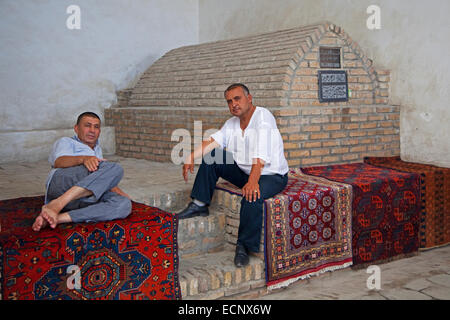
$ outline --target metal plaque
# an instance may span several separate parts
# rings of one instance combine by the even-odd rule
[[[319,70],[318,73],[319,95],[319,102],[331,102],[348,101],[348,87],[347,74],[345,70]]]
[[[320,47],[319,49],[320,65],[321,68],[341,68],[341,48]]]

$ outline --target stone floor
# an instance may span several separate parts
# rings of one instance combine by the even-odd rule
[[[318,277],[295,283],[287,288],[260,298],[263,299],[303,299],[322,300],[339,299],[354,300],[367,299],[372,300],[376,299],[387,300],[422,300],[439,299],[450,300],[450,246],[447,246],[426,251],[422,251],[416,256],[378,265],[380,269],[380,289],[368,290],[367,281],[374,273],[368,273],[366,268],[358,270],[350,268],[326,273]]]
[[[264,291],[250,292],[239,297],[241,299],[281,299],[285,300],[308,299],[315,300],[348,299],[386,299],[390,300],[401,299],[417,299],[424,300],[429,299],[450,300],[450,245],[442,247],[419,252],[416,256],[378,265],[380,273],[380,289],[368,289],[367,283],[372,283],[369,278],[374,274],[367,273],[367,269],[356,270],[351,268],[325,273],[319,276],[293,283],[289,287],[268,292]],[[181,175],[181,167],[170,164],[152,162],[144,160],[129,159],[111,155],[108,160],[120,162],[125,170],[125,176],[119,186],[135,200],[163,208],[171,208],[175,211],[180,209],[186,204],[194,178],[192,175],[186,184]],[[0,199],[6,199],[44,194],[44,186],[49,167],[46,160],[37,162],[0,164]]]

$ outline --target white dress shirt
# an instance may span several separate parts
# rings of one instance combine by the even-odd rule
[[[258,158],[264,161],[265,165],[262,170],[262,175],[269,175],[278,174],[283,175],[287,173],[289,169],[284,154],[283,140],[277,127],[275,118],[270,111],[265,108],[257,107],[254,112],[246,129],[242,130],[240,126],[240,119],[235,116],[226,121],[222,128],[211,136],[222,148],[233,154],[233,158],[241,170],[243,170],[246,174],[250,174],[253,160]]]

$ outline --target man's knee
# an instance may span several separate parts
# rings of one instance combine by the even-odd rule
[[[99,168],[104,168],[109,171],[113,172],[113,174],[121,178],[122,178],[124,174],[124,170],[121,165],[115,162],[106,161],[102,161],[99,165]]]
[[[118,196],[116,201],[115,208],[115,216],[117,219],[121,219],[125,218],[130,215],[132,209],[132,205],[131,200],[126,197],[122,196]]]

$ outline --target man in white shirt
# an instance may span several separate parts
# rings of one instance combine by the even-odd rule
[[[288,181],[287,173],[289,169],[284,154],[283,142],[274,117],[267,109],[254,106],[252,100],[252,96],[245,85],[238,83],[228,87],[224,93],[230,112],[234,116],[226,121],[222,128],[214,134],[186,158],[183,168],[183,177],[187,182],[188,172],[194,173],[194,160],[205,155],[196,176],[191,194],[192,202],[181,212],[177,216],[181,219],[209,215],[208,206],[212,198],[217,180],[221,177],[242,189],[243,197],[241,202],[240,221],[234,261],[237,268],[247,265],[249,261],[248,252],[259,252],[264,200],[274,196],[284,189]],[[205,161],[205,159],[214,159],[214,161]]]
[[[100,131],[100,118],[93,111],[80,114],[74,127],[76,135],[71,138],[63,137],[54,143],[49,159],[53,169],[49,173],[46,185],[45,203],[41,212],[33,224],[32,229],[38,231],[47,226],[54,228],[60,223],[102,221],[124,218],[131,213],[131,201],[128,195],[117,186],[123,176],[123,169],[119,164],[103,160],[102,150],[98,142]]]

